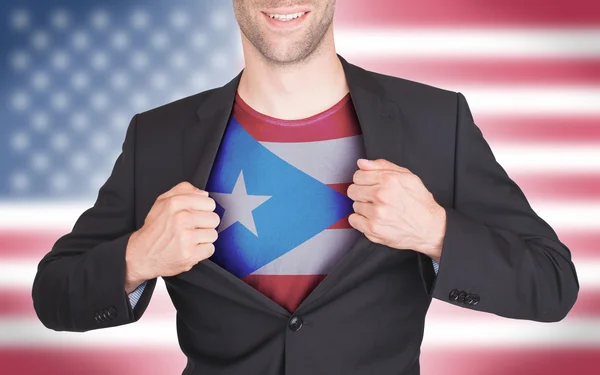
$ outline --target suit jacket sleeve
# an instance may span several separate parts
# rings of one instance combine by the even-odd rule
[[[135,136],[138,115],[134,115],[128,127],[122,149],[115,163],[111,175],[100,189],[95,204],[80,215],[71,232],[59,238],[50,251],[39,262],[32,288],[33,305],[39,319],[48,328],[59,331],[84,331],[125,324],[138,320],[146,309],[157,279],[149,280],[136,307],[132,309],[125,287],[125,252],[130,235],[136,230],[135,218],[134,195]]]
[[[496,160],[480,129],[476,126],[465,97],[457,93],[457,112],[455,160],[454,205],[446,208],[447,215],[446,232],[437,276],[432,277],[431,262],[420,259],[421,268],[428,264],[425,275],[430,275],[431,287],[428,291],[433,297],[466,308],[493,313],[504,317],[549,322],[563,319],[575,303],[579,289],[579,283],[569,248],[560,242],[552,228],[533,211],[522,191]],[[455,302],[457,293],[463,296],[470,294],[471,304],[465,303],[463,298]],[[478,300],[474,305],[473,296]]]

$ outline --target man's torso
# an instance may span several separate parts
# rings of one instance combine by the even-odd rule
[[[307,295],[322,281],[332,267],[358,238],[359,232],[349,225],[348,217],[352,211],[352,200],[345,194],[356,167],[356,160],[365,155],[361,131],[349,94],[329,109],[306,119],[292,120],[280,120],[256,112],[236,94],[235,103],[205,189],[216,202],[221,222],[217,229],[219,234],[211,260],[293,313]]]

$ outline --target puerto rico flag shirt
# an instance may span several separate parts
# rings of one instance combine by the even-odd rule
[[[237,94],[232,111],[205,189],[216,202],[215,212],[221,217],[214,253],[210,259],[288,310],[293,312],[358,238],[360,232],[349,225],[348,217],[353,211],[353,201],[345,194],[357,167],[356,160],[365,156],[361,131],[349,93],[332,107],[316,115],[301,120],[283,120],[267,116],[254,110]]]

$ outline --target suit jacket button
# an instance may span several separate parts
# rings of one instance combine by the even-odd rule
[[[293,316],[290,320],[288,326],[291,331],[296,332],[300,330],[303,324],[303,320],[296,316]]]
[[[95,314],[95,319],[99,324],[102,320],[99,314]]]
[[[459,293],[457,289],[453,289],[449,294],[449,300],[452,301],[456,301],[458,299],[458,295]]]
[[[465,303],[468,305],[472,305],[473,303],[473,294],[469,293],[468,293],[465,298]]]
[[[473,300],[472,305],[476,305],[480,300],[480,298],[478,294],[473,294],[472,298]]]
[[[109,318],[112,319],[116,316],[116,309],[114,307],[110,307],[107,312]]]
[[[110,319],[108,315],[108,313],[106,310],[102,312],[101,316],[102,316],[104,320],[108,320]]]
[[[461,291],[458,296],[458,297],[457,301],[461,303],[464,303],[465,298],[467,294],[466,292],[462,291]]]

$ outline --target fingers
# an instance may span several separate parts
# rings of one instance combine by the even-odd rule
[[[203,260],[208,258],[213,255],[215,251],[215,247],[214,243],[218,237],[218,232],[214,229],[193,229],[186,232],[192,245],[192,252],[191,250],[192,258],[191,260],[193,264],[195,264]]]
[[[215,251],[215,247],[213,243],[200,243],[195,246],[194,252],[193,250],[194,255],[193,262],[196,263],[208,258],[213,255]]]
[[[199,211],[214,211],[216,207],[216,202],[211,198],[200,194],[192,193],[186,193],[188,194],[175,195],[163,201],[169,211],[173,214],[180,211],[184,210]]]
[[[354,228],[358,230],[363,233],[365,233],[367,224],[367,218],[356,212],[349,215],[348,220],[349,224]]]
[[[362,202],[373,202],[375,196],[380,188],[378,185],[364,185],[350,184],[347,190],[347,196],[351,199],[355,201]]]
[[[364,170],[360,169],[356,171],[353,176],[353,183],[360,185],[371,185],[380,184],[387,185],[400,183],[416,176],[404,168],[402,170],[396,171],[379,169],[371,170]]]
[[[367,218],[376,218],[375,207],[372,203],[367,203],[358,201],[353,203],[353,208],[354,212],[359,214]]]
[[[380,170],[363,170],[359,169],[354,173],[353,178],[353,183],[359,185],[374,185],[378,183],[380,179]]]
[[[220,217],[215,212],[209,211],[199,211],[183,210],[176,213],[173,217],[174,222],[178,228],[185,229],[190,229],[192,230],[197,228],[204,229],[213,229],[219,226],[220,221]]]
[[[168,191],[162,194],[157,198],[161,200],[169,198],[178,195],[195,193],[201,195],[208,196],[208,192],[204,191],[205,190],[200,190],[187,181],[183,181],[172,188]]]
[[[192,240],[195,245],[202,244],[211,244],[216,241],[218,237],[218,233],[216,229],[200,228],[202,229],[192,229]]]
[[[359,168],[369,170],[377,170],[375,169],[384,170],[388,170],[406,173],[411,171],[406,168],[393,163],[385,159],[379,159],[375,160],[359,159],[357,160],[357,164]]]

